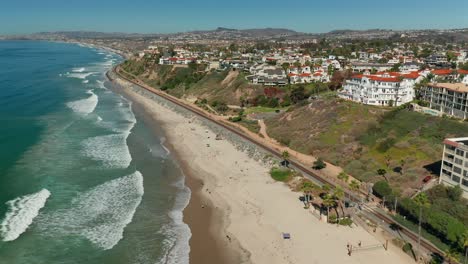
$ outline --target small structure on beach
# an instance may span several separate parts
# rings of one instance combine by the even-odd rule
[[[291,239],[291,237],[290,233],[282,233],[283,239]]]

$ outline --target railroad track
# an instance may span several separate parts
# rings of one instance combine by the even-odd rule
[[[388,216],[384,214],[365,205],[364,206],[367,210],[367,212],[369,212],[379,219],[385,222],[386,224],[391,225],[391,224],[396,225],[399,229],[399,231],[411,239],[416,242],[418,241],[418,235],[414,233],[414,232],[403,226],[399,224],[394,220]],[[434,253],[438,253],[439,255],[444,256],[444,252],[442,251],[431,243],[421,237],[421,247]]]
[[[252,138],[232,127],[218,120],[213,118],[206,113],[197,108],[182,102],[175,98],[165,93],[148,86],[144,83],[140,81],[134,76],[135,80],[129,78],[120,73],[120,69],[118,66],[111,70],[121,78],[142,88],[167,100],[208,120],[220,126],[263,149],[271,153],[281,159],[283,154],[279,151]],[[310,169],[293,159],[289,159],[291,165],[305,173],[305,175],[308,179],[332,186],[332,187],[336,187],[337,185],[329,180],[319,175]],[[408,237],[415,241],[418,241],[418,235],[395,221],[391,218],[373,209],[369,208],[369,212],[381,220],[390,225],[391,224],[395,225]],[[439,249],[423,238],[421,238],[421,246],[427,250],[444,256],[444,252]],[[344,191],[351,201],[361,203],[362,201],[361,196],[355,194],[345,189]],[[106,73],[107,77],[111,80],[113,79]]]

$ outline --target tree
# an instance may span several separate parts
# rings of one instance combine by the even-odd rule
[[[287,161],[290,155],[288,151],[286,150],[282,152],[282,157],[284,161]]]
[[[418,225],[418,254],[420,254],[420,246],[421,232],[422,218],[423,208],[427,208],[431,205],[430,204],[427,194],[423,192],[420,192],[415,198],[414,196],[414,201],[416,205],[418,205],[419,210]]]
[[[347,183],[349,179],[349,175],[343,171],[339,173],[337,177],[339,179],[345,182],[346,183]]]
[[[323,198],[322,205],[327,208],[327,219],[329,219],[330,218],[329,213],[329,209],[335,207],[336,205],[336,201],[334,196],[330,194],[326,194]]]
[[[393,192],[387,181],[377,181],[373,186],[373,193],[377,196],[381,198],[383,198],[392,194]]]
[[[287,70],[290,66],[290,64],[286,62],[285,63],[281,63],[283,64],[281,65],[283,69],[283,70],[287,71]]]
[[[329,64],[327,70],[328,76],[332,76],[334,71],[334,68],[332,64]]]
[[[446,54],[448,62],[455,61],[457,58],[456,54],[454,52],[450,51],[449,50]]]
[[[354,180],[352,180],[349,185],[350,188],[354,191],[358,191],[360,187],[360,183],[358,181]]]
[[[400,70],[400,68],[401,64],[399,63],[395,63],[397,64],[394,64],[390,70],[390,71],[395,72],[399,72]]]
[[[459,63],[459,69],[466,70],[468,70],[468,62],[464,62],[466,63]]]
[[[443,253],[445,253],[445,258],[447,259],[449,264],[456,263],[458,263],[459,255],[456,251],[452,250],[447,250]]]
[[[401,159],[400,162],[401,169],[400,172],[401,176],[403,173],[404,167],[406,163],[407,162],[403,159]]]
[[[292,101],[294,105],[295,104],[306,99],[307,97],[304,86],[300,86],[292,90],[290,95],[291,103]]]
[[[382,168],[377,170],[377,174],[384,177],[384,178],[388,183],[388,180],[386,176],[387,171],[384,169]]]
[[[454,187],[449,187],[447,190],[447,194],[449,198],[453,201],[459,201],[461,199],[463,192],[463,191],[459,185],[458,185]]]
[[[326,163],[320,158],[319,158],[313,163],[313,167],[312,168],[316,170],[320,170],[325,168],[326,167]]]
[[[342,216],[344,217],[345,213],[344,214],[344,209],[343,205],[342,200],[343,199],[345,194],[343,189],[339,186],[337,186],[334,191],[333,194],[334,198],[336,199],[337,203],[339,206],[342,212]],[[338,213],[337,214],[338,216]]]

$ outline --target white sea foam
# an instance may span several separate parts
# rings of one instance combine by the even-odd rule
[[[44,230],[44,234],[54,235],[55,233],[64,234],[63,233],[84,237],[97,246],[105,250],[113,248],[123,237],[124,229],[132,220],[137,208],[141,202],[144,193],[143,178],[140,172],[137,171],[132,174],[103,183],[77,195],[71,202],[70,206],[65,209],[57,210],[41,219],[41,226]]]
[[[12,241],[18,238],[21,234],[25,232],[32,223],[35,217],[39,214],[39,210],[45,206],[46,201],[50,195],[50,193],[47,189],[43,189],[36,193],[19,197],[6,203],[8,205],[9,209],[4,220],[0,225],[0,231],[3,241]]]
[[[79,72],[80,73],[85,71],[87,69],[83,67],[79,68],[75,68],[71,70],[74,72]]]
[[[191,192],[184,182],[184,178],[180,178],[182,179],[173,184],[181,190],[176,198],[174,209],[169,213],[172,223],[163,227],[160,231],[168,238],[163,242],[166,250],[166,253],[160,263],[172,263],[176,264],[189,263],[189,257],[190,249],[189,242],[191,235],[191,231],[187,224],[183,223],[183,211],[188,204],[190,199]]]
[[[97,105],[99,100],[98,101],[98,96],[90,90],[87,93],[91,95],[87,98],[74,101],[67,103],[66,105],[75,112],[79,114],[86,115],[87,115],[93,112]]]
[[[89,80],[83,80],[82,83],[86,83],[85,84],[89,82]]]
[[[132,128],[133,128],[137,121],[134,114],[131,109],[131,102],[121,96],[121,100],[116,105],[116,109],[112,113],[119,117],[118,120],[110,121],[104,120],[97,125],[108,129],[116,133],[126,133],[130,132]]]
[[[130,164],[132,159],[126,142],[129,132],[124,133],[107,135],[94,137],[86,139],[82,144],[83,153],[88,157],[94,160],[102,161],[104,165],[113,168],[127,168]]]
[[[96,80],[97,84],[98,84],[98,88],[105,89],[107,89],[104,84],[104,81]]]
[[[137,171],[131,175],[107,182],[92,189],[80,195],[75,199],[73,205],[75,214],[79,223],[83,225],[82,235],[88,239],[93,243],[104,249],[110,249],[116,245],[123,237],[124,228],[132,221],[134,214],[142,199],[144,193],[143,180],[141,173]]]
[[[78,72],[80,73],[67,73],[67,77],[72,78],[82,79],[86,79],[87,77],[98,73],[99,72],[88,72],[84,73]]]

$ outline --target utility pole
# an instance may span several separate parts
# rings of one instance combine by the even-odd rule
[[[420,251],[421,237],[421,224],[422,210],[422,206],[420,206],[419,209],[419,216],[418,233],[418,247],[417,252],[418,250],[418,255],[420,256],[422,255]]]
[[[397,197],[395,197],[395,201],[394,206],[395,213],[397,213]]]

